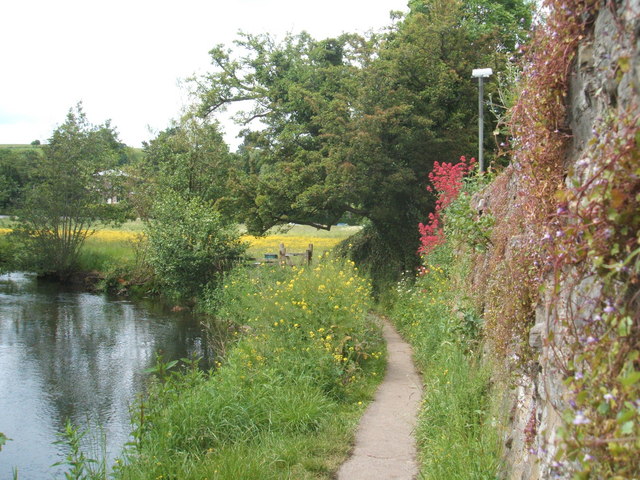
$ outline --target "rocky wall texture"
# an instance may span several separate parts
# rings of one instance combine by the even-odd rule
[[[492,278],[501,275],[510,276],[512,293],[522,300],[514,308],[522,308],[518,318],[525,318],[524,331],[493,332],[494,337],[503,337],[509,341],[521,337],[529,342],[525,348],[506,349],[505,353],[512,375],[501,378],[508,387],[501,406],[507,417],[507,427],[504,432],[505,465],[504,476],[509,479],[526,480],[556,478],[571,478],[580,465],[558,454],[562,444],[558,434],[564,422],[580,423],[582,414],[572,406],[573,398],[567,387],[568,365],[574,365],[581,352],[576,350],[576,335],[595,314],[601,298],[602,285],[596,272],[588,269],[568,267],[562,270],[562,280],[558,281],[558,272],[547,272],[544,278],[537,279],[542,293],[521,292],[517,277],[528,273],[496,268],[487,273],[490,264],[496,264],[496,258],[505,259],[521,254],[524,243],[533,241],[546,242],[541,233],[531,231],[532,226],[523,225],[521,235],[493,239],[493,248],[476,260],[473,283],[477,285],[492,285]],[[593,169],[598,168],[590,159],[603,125],[615,125],[616,119],[640,119],[639,99],[640,95],[640,0],[603,1],[590,23],[588,33],[581,38],[572,64],[566,101],[567,111],[566,125],[557,127],[565,130],[570,138],[563,162],[565,188],[576,189],[593,176]],[[478,201],[482,208],[494,215],[499,223],[515,222],[519,216],[525,215],[526,203],[520,194],[523,188],[522,171],[512,165],[496,179]],[[486,308],[495,308],[487,298],[492,294],[490,290],[483,303]],[[594,338],[585,336],[583,340],[586,349]],[[494,280],[493,284],[503,289],[506,283]],[[621,287],[619,295],[625,295],[626,289]]]

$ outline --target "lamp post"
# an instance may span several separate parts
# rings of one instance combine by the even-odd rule
[[[479,86],[479,95],[478,104],[479,112],[478,127],[479,133],[478,142],[479,156],[478,154],[479,168],[481,175],[484,171],[483,144],[484,131],[483,114],[483,98],[484,94],[483,89],[483,79],[491,76],[493,72],[491,68],[485,68],[481,69],[473,69],[471,77],[478,78]]]

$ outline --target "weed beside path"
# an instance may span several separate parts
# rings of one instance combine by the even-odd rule
[[[458,478],[462,479],[495,480],[500,464],[501,447],[498,427],[501,420],[491,410],[490,369],[481,356],[481,322],[474,310],[466,305],[454,281],[461,272],[460,258],[455,258],[446,245],[437,247],[430,256],[424,275],[415,284],[401,283],[397,288],[397,298],[390,314],[401,333],[413,345],[417,365],[423,376],[425,393],[416,432],[421,466],[421,478],[437,480]]]

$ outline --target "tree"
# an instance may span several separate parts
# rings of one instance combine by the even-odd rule
[[[476,151],[477,92],[469,76],[478,65],[502,68],[516,39],[521,37],[527,25],[511,21],[526,9],[522,0],[502,0],[491,3],[480,0],[411,1],[412,11],[386,34],[363,37],[351,34],[318,42],[305,33],[288,37],[279,45],[268,36],[242,35],[236,44],[246,54],[234,59],[232,51],[219,45],[211,51],[214,72],[196,81],[201,115],[208,115],[236,102],[250,107],[236,116],[237,121],[245,125],[259,120],[261,124],[245,132],[233,185],[237,209],[251,232],[259,234],[274,225],[295,222],[328,229],[347,214],[362,216],[368,223],[360,238],[352,242],[352,257],[369,262],[375,275],[391,277],[417,265],[418,234],[417,225],[434,208],[434,199],[424,196],[427,177],[435,161],[446,161]],[[485,10],[495,4],[504,15],[491,15]]]
[[[155,199],[161,197],[169,190],[179,192],[181,196],[187,199],[198,197],[204,201],[213,204],[225,196],[231,160],[228,148],[223,139],[218,123],[199,118],[188,112],[182,118],[160,133],[144,147],[144,154],[132,169],[133,176],[139,180],[134,187],[136,194],[136,209],[140,217],[146,218]]]
[[[259,119],[263,128],[257,131],[245,131],[245,140],[236,163],[238,167],[232,180],[236,204],[243,220],[252,233],[261,233],[274,225],[293,221],[327,229],[342,217],[350,199],[342,197],[350,193],[333,187],[333,178],[327,178],[327,171],[334,168],[339,159],[328,158],[323,148],[327,145],[323,136],[323,120],[336,111],[347,112],[345,83],[357,70],[349,59],[361,39],[352,35],[318,42],[303,32],[297,36],[288,36],[282,45],[276,45],[268,35],[244,35],[236,44],[249,53],[238,61],[231,58],[231,52],[221,47],[212,50],[211,55],[219,70],[204,79],[200,79],[201,113],[207,115],[232,103],[251,101],[249,110],[240,112],[237,116],[238,123],[246,125]]]
[[[41,157],[41,153],[40,149],[26,148],[28,149],[0,149],[0,212],[7,214],[14,213],[17,206],[21,203],[24,190],[29,183],[31,178],[36,170]]]
[[[137,185],[138,211],[146,220],[145,229],[149,243],[149,260],[166,295],[177,300],[189,300],[198,296],[207,285],[215,284],[222,272],[229,269],[246,248],[239,240],[240,235],[230,218],[220,212],[227,190],[231,157],[221,134],[218,123],[203,119],[188,112],[167,129],[159,133],[152,141],[145,145],[144,156],[136,166],[134,176],[143,180]]]
[[[82,105],[78,104],[75,109],[70,110],[64,123],[55,130],[47,145],[43,145],[43,157],[38,161],[37,169],[26,190],[21,207],[18,211],[19,222],[13,233],[24,243],[26,263],[29,267],[43,273],[54,275],[64,281],[76,270],[80,250],[86,238],[94,232],[92,228],[98,220],[117,220],[119,211],[116,206],[106,204],[107,190],[114,185],[106,185],[103,173],[115,167],[117,160],[117,151],[114,147],[118,137],[108,124],[96,126],[89,123],[82,109]]]

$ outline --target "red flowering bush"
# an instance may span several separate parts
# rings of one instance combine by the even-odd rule
[[[426,186],[429,192],[436,192],[438,197],[436,202],[435,211],[428,216],[429,220],[427,224],[419,223],[419,228],[421,245],[418,250],[418,253],[425,257],[438,245],[444,241],[444,234],[441,221],[442,213],[458,196],[463,185],[463,177],[471,171],[475,164],[475,159],[471,158],[468,162],[463,155],[457,164],[442,162],[444,163],[435,162],[433,169],[429,176],[432,186]]]

